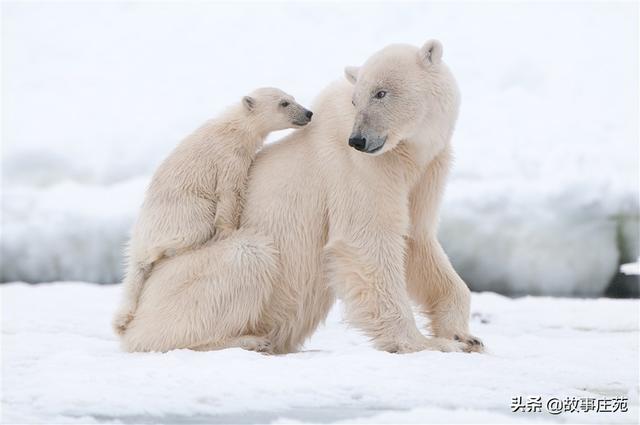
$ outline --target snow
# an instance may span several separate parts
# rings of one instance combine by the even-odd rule
[[[504,187],[498,190],[480,183],[476,189],[479,196],[468,197],[468,187],[452,186],[442,214],[441,239],[456,268],[474,289],[518,293],[595,296],[600,295],[619,267],[618,226],[603,209],[608,205],[581,198],[568,197],[561,193],[537,198],[533,188],[527,198],[510,198],[510,189]],[[4,193],[4,263],[2,281],[53,281],[61,279],[87,280],[107,283],[119,281],[123,263],[121,253],[148,181],[142,177],[104,185],[87,185],[68,180],[42,190],[36,187],[10,188]],[[558,215],[549,213],[548,208],[555,204],[563,213]],[[530,211],[532,201],[541,206],[540,211]]]
[[[341,77],[344,65],[357,65],[382,46],[398,41],[419,45],[432,36],[444,42],[444,56],[457,77],[464,98],[454,141],[456,160],[442,211],[441,238],[456,267],[473,288],[517,294],[600,296],[622,265],[639,258],[640,217],[638,139],[638,5],[634,3],[405,3],[402,7],[389,3],[256,4],[236,3],[80,3],[5,2],[2,6],[3,39],[2,280],[38,282],[60,280],[118,282],[122,268],[121,251],[151,173],[172,147],[195,127],[256,86],[279,86],[307,105],[331,81]]]
[[[471,331],[482,338],[490,351],[485,354],[444,353],[424,352],[398,356],[374,350],[364,336],[342,323],[339,304],[301,352],[283,356],[266,356],[233,348],[216,352],[122,353],[109,325],[120,291],[119,286],[70,282],[35,285],[15,283],[0,286],[2,305],[2,423],[200,423],[413,423],[440,422],[513,423],[522,422],[639,423],[639,324],[640,304],[639,300],[569,299],[542,297],[507,298],[493,293],[473,293]],[[519,396],[566,397],[629,397],[629,413],[563,413],[555,417],[549,414],[511,413],[511,398]]]
[[[137,178],[107,185],[88,185],[69,180],[48,187],[44,190],[36,187],[23,187],[17,190],[10,188],[3,193],[3,256],[2,281],[55,281],[64,276],[70,279],[98,282],[119,282],[124,262],[121,256],[137,209],[141,205],[145,188],[148,182],[147,178]]]
[[[640,258],[637,262],[624,264],[621,267],[621,272],[627,275],[640,275]]]

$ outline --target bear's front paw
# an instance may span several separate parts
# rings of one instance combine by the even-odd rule
[[[480,353],[485,351],[485,347],[482,341],[478,338],[468,334],[456,334],[453,336],[453,340],[459,342],[463,343],[465,346],[464,352],[478,352]]]
[[[407,342],[398,342],[393,348],[387,351],[401,354],[422,351],[458,352],[466,351],[466,345],[461,342],[443,338],[437,338],[424,338],[418,341]]]
[[[238,344],[240,347],[246,350],[254,351],[266,354],[271,354],[273,350],[272,349],[272,345],[270,340],[264,337],[256,336],[244,336],[239,339]]]

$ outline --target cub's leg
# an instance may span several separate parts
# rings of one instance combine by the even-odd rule
[[[175,257],[192,250],[202,247],[213,235],[213,222],[215,214],[215,205],[213,201],[195,196],[183,196],[176,199],[170,199],[150,204],[147,209],[143,210],[140,219],[141,227],[134,231],[128,255],[129,263],[123,285],[124,296],[121,306],[116,313],[112,323],[115,332],[120,335],[126,331],[128,325],[135,315],[140,296],[148,278],[155,266],[162,258]]]
[[[155,250],[150,257],[142,261],[135,259],[131,259],[122,284],[123,294],[120,306],[116,312],[112,321],[112,327],[117,335],[123,335],[135,314],[143,287],[152,269],[154,263],[158,261],[163,255],[162,250]]]
[[[239,191],[234,189],[228,189],[223,191],[219,195],[216,207],[216,213],[214,221],[214,225],[216,230],[216,235],[218,239],[223,239],[227,237],[239,227],[239,219],[241,211],[241,195]]]

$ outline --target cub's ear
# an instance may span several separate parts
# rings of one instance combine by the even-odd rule
[[[359,70],[359,67],[351,66],[346,66],[344,70],[345,76],[348,81],[353,84],[355,84],[356,83]]]
[[[245,108],[249,111],[251,111],[254,109],[255,105],[255,99],[250,96],[244,96],[242,99],[242,103]]]
[[[437,64],[441,62],[443,52],[443,48],[441,42],[437,40],[428,40],[421,48],[419,51],[419,57],[422,63],[426,66]]]

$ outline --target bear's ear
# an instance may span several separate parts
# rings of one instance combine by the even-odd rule
[[[441,62],[443,52],[443,48],[441,42],[437,40],[428,40],[421,48],[419,51],[419,57],[421,61],[424,65],[429,66],[433,64],[437,64]]]
[[[251,111],[254,109],[255,105],[255,99],[250,96],[244,96],[242,100],[242,103],[245,108],[249,111]]]
[[[356,83],[359,70],[359,67],[351,66],[346,66],[344,70],[345,76],[348,81],[353,84],[355,84]]]

